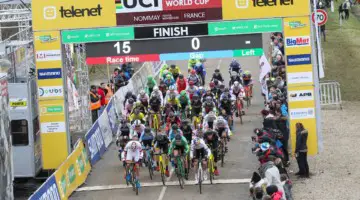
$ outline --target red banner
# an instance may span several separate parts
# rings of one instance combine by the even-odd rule
[[[203,9],[177,10],[167,11],[149,12],[127,13],[117,13],[117,25],[124,25],[145,24],[161,23],[182,22],[196,21],[217,20],[222,20],[222,8],[205,8]]]
[[[86,59],[86,63],[89,65],[100,64],[118,64],[132,62],[141,62],[156,61],[160,61],[160,56],[157,54],[148,54],[146,55],[136,55],[124,56],[120,56],[100,57],[89,57]]]
[[[169,10],[186,10],[193,9],[212,8],[220,8],[222,7],[222,3],[221,0],[163,0],[163,9],[164,11]]]

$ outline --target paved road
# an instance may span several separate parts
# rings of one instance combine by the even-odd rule
[[[79,190],[83,190],[73,194],[70,199],[74,200],[81,199],[114,199],[125,198],[129,200],[143,199],[156,200],[169,199],[178,200],[187,199],[185,200],[194,199],[203,200],[222,199],[226,200],[235,199],[248,199],[248,180],[251,176],[253,171],[257,169],[258,163],[255,156],[251,152],[252,145],[250,137],[253,133],[253,129],[261,126],[261,118],[259,113],[263,106],[263,99],[260,93],[260,86],[257,81],[259,73],[258,62],[258,57],[248,57],[244,58],[238,58],[244,69],[252,71],[255,80],[253,104],[246,112],[246,116],[243,118],[243,122],[242,126],[237,118],[234,123],[234,135],[229,144],[229,152],[225,159],[225,165],[223,168],[219,167],[220,171],[220,176],[215,178],[221,183],[214,185],[206,185],[203,190],[203,195],[199,194],[198,187],[190,183],[182,191],[178,185],[165,187],[161,186],[157,186],[161,179],[158,173],[156,172],[154,180],[150,180],[148,172],[143,168],[140,179],[142,184],[148,187],[142,187],[138,197],[131,189],[124,188],[123,171],[120,163],[117,157],[117,150],[115,145],[110,146],[110,151],[106,153],[101,161],[97,163],[90,174],[86,184]],[[223,59],[207,60],[206,65],[208,76],[206,82],[208,83],[211,75],[215,68],[219,67],[223,75],[225,80],[229,80],[229,75],[227,71],[231,58]],[[169,61],[168,63],[175,63],[181,66],[182,72],[186,72],[187,61],[181,61],[173,62]],[[268,49],[268,36],[266,35],[263,40],[265,50]],[[171,184],[175,184],[176,179],[173,175],[169,180]],[[194,180],[192,173],[189,179]]]

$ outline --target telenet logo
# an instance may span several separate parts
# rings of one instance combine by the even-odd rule
[[[73,6],[72,6],[69,8],[68,9],[61,6],[59,10],[60,16],[62,18],[67,18],[82,17],[89,16],[87,17],[92,17],[101,16],[103,7],[102,8],[100,4],[98,4],[97,7],[91,8],[76,8]],[[57,10],[55,6],[46,6],[43,11],[44,19],[49,20],[53,20],[57,18]]]
[[[292,5],[294,4],[294,0],[235,0],[235,2],[236,8],[240,9],[244,9],[248,8],[251,3],[253,7],[263,7],[280,6],[285,6]]]

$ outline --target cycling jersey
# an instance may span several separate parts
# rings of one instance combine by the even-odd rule
[[[172,141],[178,133],[179,134],[182,136],[183,136],[183,132],[179,129],[177,129],[176,133],[171,129],[169,133],[169,140]]]
[[[199,159],[200,156],[204,158],[206,157],[208,158],[211,154],[211,152],[207,145],[205,143],[203,139],[200,138],[196,138],[192,140],[191,145],[190,158],[194,158],[194,154],[195,154],[195,158]],[[197,142],[195,141],[200,140],[200,143],[198,144],[195,143]],[[202,150],[206,152],[204,152],[198,151],[196,150]]]
[[[181,138],[181,144],[179,145],[176,144],[176,140],[175,139],[171,141],[170,147],[168,153],[169,154],[171,154],[174,149],[183,148],[184,148],[184,152],[186,155],[189,151],[189,149],[190,149],[186,139],[183,135]]]
[[[171,68],[167,71],[169,71],[173,74],[175,75],[176,74],[180,74],[180,72],[181,72],[179,67],[177,65],[175,68],[169,67]]]
[[[193,116],[199,115],[201,113],[202,109],[202,104],[200,100],[196,102],[194,101],[192,101],[191,104]]]
[[[131,122],[137,120],[144,121],[144,119],[145,117],[143,113],[140,113],[137,115],[134,113],[130,115],[129,119]]]
[[[140,142],[136,141],[131,141],[129,142],[128,142],[124,149],[125,154],[124,159],[125,157],[126,161],[130,161],[139,162],[139,160],[141,160],[143,156],[142,146]]]

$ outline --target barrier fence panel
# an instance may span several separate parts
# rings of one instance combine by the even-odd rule
[[[321,93],[320,97],[320,101],[322,106],[335,105],[339,108],[342,109],[342,103],[341,94],[340,85],[338,82],[334,81],[322,81],[324,82],[320,82],[320,93]]]

